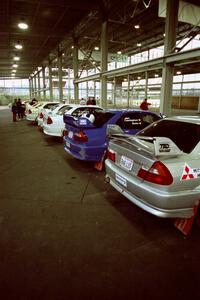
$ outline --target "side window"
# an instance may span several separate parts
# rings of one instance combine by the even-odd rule
[[[128,113],[124,115],[118,120],[117,125],[119,125],[122,129],[127,130],[138,129],[142,129],[142,122],[141,115],[138,113]]]

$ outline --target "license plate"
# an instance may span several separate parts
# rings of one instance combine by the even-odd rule
[[[132,169],[133,165],[133,160],[123,155],[122,154],[120,161],[120,166],[121,166],[127,170],[130,171]]]
[[[127,180],[122,176],[118,174],[115,174],[115,178],[117,182],[118,182],[122,185],[126,187],[127,187]]]
[[[66,143],[67,148],[70,148],[70,144],[71,143],[67,142]]]
[[[70,138],[74,137],[73,136],[73,132],[71,131],[69,131],[68,136]]]

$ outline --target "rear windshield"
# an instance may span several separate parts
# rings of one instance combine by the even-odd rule
[[[99,112],[94,112],[95,119],[93,123],[94,126],[97,127],[101,127],[109,120],[114,116],[114,113],[102,111],[97,111]]]
[[[146,128],[138,133],[138,135],[156,137],[156,136],[161,137],[167,137],[171,139],[178,147],[181,150],[186,153],[190,153],[195,147],[200,140],[200,125],[196,124],[177,121],[163,119],[153,124],[149,127]]]
[[[62,115],[66,112],[72,108],[72,106],[65,106],[60,109],[59,110],[57,113],[58,115]]]
[[[54,108],[56,104],[57,106],[57,103],[48,103],[46,104],[45,104],[43,108],[48,109]]]

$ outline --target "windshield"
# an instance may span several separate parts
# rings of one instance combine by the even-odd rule
[[[186,153],[190,153],[195,147],[200,140],[200,125],[196,124],[170,120],[163,119],[155,123],[139,132],[138,135],[156,137],[166,137],[171,139],[179,148],[181,150]]]

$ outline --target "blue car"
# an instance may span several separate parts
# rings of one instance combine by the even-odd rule
[[[64,142],[64,150],[74,157],[81,160],[98,162],[101,161],[107,149],[108,143],[108,137],[106,136],[107,128],[107,124],[114,124],[120,126],[124,133],[133,134],[133,135],[147,126],[161,118],[161,117],[154,113],[150,111],[123,109],[120,110],[116,109],[109,110],[95,111],[87,115],[83,115],[78,118],[73,117],[65,115],[64,118],[65,125]]]

